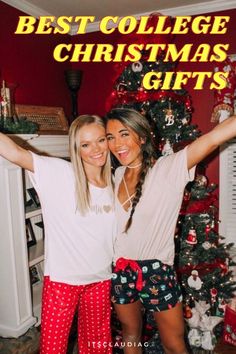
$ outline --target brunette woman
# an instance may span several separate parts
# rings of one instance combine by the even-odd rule
[[[187,354],[184,339],[184,324],[182,310],[180,290],[173,267],[174,255],[174,233],[185,186],[189,181],[193,179],[195,166],[222,143],[236,135],[236,117],[230,117],[207,134],[202,136],[181,151],[168,156],[155,159],[155,153],[152,143],[151,131],[147,120],[139,113],[130,109],[118,108],[112,110],[107,116],[107,135],[109,147],[112,153],[118,160],[122,166],[117,169],[115,175],[115,200],[116,216],[118,223],[118,232],[115,245],[114,267],[112,281],[112,295],[115,308],[122,325],[125,348],[125,354],[137,354],[143,352],[140,345],[142,326],[141,306],[153,312],[158,328],[163,346],[166,354]]]

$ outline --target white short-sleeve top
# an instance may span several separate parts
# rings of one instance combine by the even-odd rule
[[[154,165],[149,171],[143,184],[142,195],[133,215],[131,227],[124,233],[126,223],[129,217],[131,208],[126,212],[117,198],[118,189],[125,171],[125,166],[117,168],[115,176],[115,206],[117,221],[118,232],[114,247],[115,249],[114,261],[121,257],[136,260],[145,260],[158,259],[167,264],[172,265],[174,260],[174,237],[176,224],[180,209],[185,185],[194,178],[195,168],[188,171],[187,166],[187,148],[178,152],[158,159]]]
[[[41,203],[45,234],[45,275],[48,275],[52,281],[56,281],[74,285],[87,284],[105,280],[111,278],[111,266],[113,254],[114,218],[114,208],[112,195],[108,188],[99,188],[90,184],[89,186],[91,197],[91,207],[87,214],[83,216],[79,213],[76,207],[75,184],[74,172],[71,163],[62,159],[42,156],[32,153],[33,157],[34,173],[29,172],[30,178],[38,194]]]

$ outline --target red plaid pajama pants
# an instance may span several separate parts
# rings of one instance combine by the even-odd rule
[[[75,312],[78,310],[78,348],[80,354],[112,354],[110,327],[110,314],[111,310],[110,297],[110,280],[100,282],[86,285],[70,285],[63,283],[50,281],[49,277],[45,277],[42,300],[41,338],[40,347],[40,354],[65,354],[67,350],[67,344],[71,326]]]

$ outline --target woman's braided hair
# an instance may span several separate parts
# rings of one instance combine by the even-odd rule
[[[142,164],[139,176],[139,180],[135,188],[135,195],[132,202],[132,207],[129,218],[126,225],[124,232],[127,232],[130,227],[132,223],[132,218],[136,207],[142,195],[142,188],[147,174],[149,170],[153,165],[156,158],[156,154],[151,133],[151,129],[147,119],[138,112],[132,109],[124,108],[115,108],[108,113],[106,117],[107,120],[116,120],[120,121],[123,125],[132,130],[143,140],[143,144],[141,145],[142,159]]]

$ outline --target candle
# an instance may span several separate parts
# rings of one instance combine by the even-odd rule
[[[5,88],[5,92],[7,104],[7,109],[8,117],[11,117],[12,116],[11,107],[11,103],[10,90],[9,88]]]
[[[1,106],[2,110],[2,115],[3,113],[4,118],[11,117],[12,112],[11,108],[11,104],[10,89],[6,87],[6,84],[4,79],[2,82],[1,94],[2,98]]]

